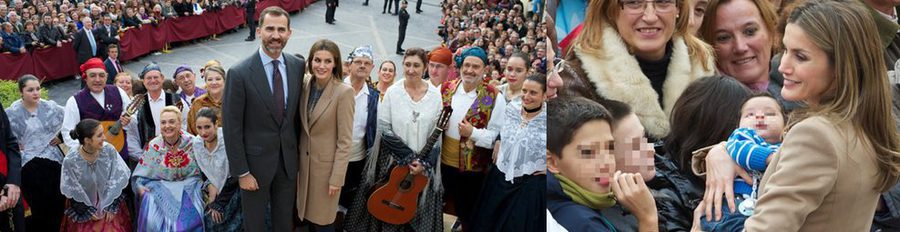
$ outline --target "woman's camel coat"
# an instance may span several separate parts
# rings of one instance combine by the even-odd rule
[[[307,109],[312,86],[310,79],[315,77],[306,76],[304,82],[302,96],[299,107],[302,125],[300,140],[300,165],[298,183],[297,202],[298,218],[320,225],[325,225],[333,223],[336,215],[340,191],[333,196],[328,195],[329,186],[343,187],[349,158],[352,135],[352,129],[354,109],[353,89],[333,78],[327,85],[311,114]]]

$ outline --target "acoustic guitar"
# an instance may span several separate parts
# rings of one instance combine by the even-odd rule
[[[391,170],[389,181],[383,186],[374,191],[367,202],[368,211],[376,218],[386,223],[398,225],[407,223],[414,218],[417,208],[418,194],[422,192],[427,184],[428,180],[422,173],[418,174],[412,174],[410,168],[406,165],[398,165]],[[451,108],[445,107],[442,112],[434,129],[425,146],[415,157],[420,158],[430,153],[433,148],[435,143],[441,136],[452,112]]]
[[[125,142],[126,140],[125,135],[122,131],[123,126],[120,120],[116,120],[112,121],[101,121],[101,126],[105,129],[105,133],[106,141],[115,147],[117,151],[121,152],[125,147]],[[144,103],[146,99],[143,94],[136,94],[134,98],[133,102],[128,106],[122,116],[131,117]]]

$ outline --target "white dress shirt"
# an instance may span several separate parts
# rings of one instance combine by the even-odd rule
[[[491,116],[488,122],[487,128],[474,128],[472,134],[469,139],[473,140],[476,146],[489,149],[493,149],[493,144],[503,124],[504,120],[503,114],[507,103],[503,94],[498,92],[494,100],[494,106],[492,110]],[[458,125],[465,117],[477,97],[477,88],[469,92],[465,92],[463,83],[460,83],[455,93],[452,98],[451,106],[453,111],[449,119],[448,126],[445,134],[451,138],[459,140],[461,136]]]
[[[352,162],[359,161],[365,158],[366,152],[364,139],[366,131],[368,112],[368,103],[369,91],[367,87],[363,86],[356,94],[354,98],[355,102],[354,121],[353,120],[352,144],[349,161]],[[349,79],[344,79],[345,83],[353,87]]]
[[[379,105],[378,116],[378,130],[383,133],[396,136],[403,140],[409,148],[415,152],[419,152],[426,145],[427,141],[433,130],[442,109],[441,96],[439,90],[428,84],[429,87],[424,96],[417,102],[410,97],[405,89],[405,80],[388,88],[383,100]]]

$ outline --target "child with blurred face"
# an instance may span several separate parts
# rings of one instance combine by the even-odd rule
[[[742,104],[739,126],[730,136],[726,142],[726,151],[742,169],[738,171],[744,176],[750,176],[750,181],[739,178],[734,181],[734,190],[736,210],[730,210],[726,204],[722,206],[723,211],[721,221],[714,221],[709,217],[701,219],[701,225],[704,231],[735,230],[743,229],[744,222],[752,215],[757,197],[756,190],[769,162],[781,145],[782,139],[782,134],[785,124],[784,109],[774,97],[766,93],[753,95]]]
[[[555,115],[548,120],[547,143],[548,150],[547,163],[548,171],[553,174],[548,176],[548,209],[562,226],[569,230],[577,231],[611,227],[598,212],[619,203],[638,219],[639,229],[658,229],[658,218],[655,203],[649,189],[645,184],[641,173],[623,173],[617,170],[615,151],[617,145],[613,136],[613,119],[605,108],[596,102],[580,97],[574,98],[557,98],[548,102],[548,115]]]
[[[609,100],[600,103],[609,110],[613,120],[612,131],[615,142],[615,154],[617,169],[625,173],[640,173],[645,182],[652,180],[656,173],[654,160],[655,152],[653,145],[648,140],[645,136],[644,128],[636,114],[633,113],[628,105],[621,102]]]

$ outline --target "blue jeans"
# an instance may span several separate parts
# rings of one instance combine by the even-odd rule
[[[742,231],[744,228],[744,223],[749,217],[742,214],[737,210],[732,214],[729,209],[727,204],[723,201],[722,211],[723,215],[720,221],[707,221],[707,217],[712,217],[712,215],[704,215],[701,219],[701,229],[704,231]],[[735,205],[738,206],[744,201],[745,197],[743,196],[735,196]],[[709,218],[713,220],[715,218]]]

